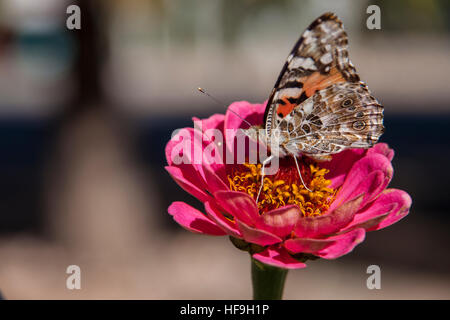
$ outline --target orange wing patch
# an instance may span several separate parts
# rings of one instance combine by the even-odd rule
[[[297,105],[297,104],[292,103],[287,99],[290,97],[284,96],[281,100],[286,103],[283,105],[284,104],[279,104],[277,110],[277,114],[280,114],[280,112],[283,116],[284,117],[288,115]],[[296,98],[298,97],[293,97]]]
[[[317,71],[306,77],[301,78],[300,80],[303,84],[303,90],[308,98],[312,96],[316,91],[321,90],[331,85],[342,82],[346,81],[341,73],[336,67],[332,67],[329,74],[322,74]]]
[[[321,90],[330,86],[331,85],[342,82],[346,82],[341,72],[335,67],[333,67],[328,74],[323,74],[317,71],[309,75],[310,76],[303,77],[298,80],[303,85],[302,95],[303,93],[306,95],[305,99],[311,97],[316,91]],[[298,100],[301,96],[301,95],[292,97],[284,96],[280,99],[285,103],[284,104],[280,103],[275,112],[283,118],[289,114],[300,103],[293,103],[288,100]]]

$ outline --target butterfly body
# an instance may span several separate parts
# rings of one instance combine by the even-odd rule
[[[287,60],[278,78],[267,103],[264,119],[264,130],[260,139],[272,150],[277,149],[279,157],[290,155],[296,157],[303,155],[319,160],[329,159],[331,155],[349,148],[368,148],[374,145],[383,132],[383,108],[371,94],[368,88],[360,79],[353,65],[349,60],[347,46],[348,40],[341,21],[333,13],[325,13],[311,24],[296,43]]]

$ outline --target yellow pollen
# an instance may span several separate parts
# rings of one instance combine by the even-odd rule
[[[324,177],[329,170],[320,167],[315,163],[306,163],[302,161],[301,166],[301,172],[306,184],[313,192],[310,192],[304,188],[298,175],[298,171],[293,163],[289,161],[280,162],[280,168],[276,174],[264,177],[263,188],[258,201],[258,207],[261,213],[287,205],[297,205],[300,209],[303,217],[308,217],[319,216],[327,211],[334,199],[337,191],[329,187],[332,182]],[[234,167],[227,176],[231,190],[244,192],[248,194],[256,200],[257,195],[260,187],[261,177],[261,164],[250,164],[246,163],[242,165]]]

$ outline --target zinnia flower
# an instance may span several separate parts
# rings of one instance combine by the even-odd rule
[[[334,259],[350,252],[358,244],[364,240],[366,232],[382,229],[398,221],[408,214],[411,203],[411,197],[402,190],[387,188],[394,172],[391,163],[394,153],[385,143],[379,143],[370,149],[350,149],[334,155],[330,161],[320,162],[304,157],[299,159],[300,168],[306,184],[313,192],[306,191],[301,182],[294,161],[289,157],[281,159],[277,174],[265,176],[263,190],[256,203],[261,177],[261,164],[241,163],[225,160],[236,160],[236,151],[231,142],[237,129],[249,126],[233,113],[230,109],[252,124],[262,124],[265,104],[252,104],[243,101],[231,104],[226,115],[217,114],[203,120],[193,119],[201,123],[201,130],[212,140],[211,129],[220,130],[225,140],[202,141],[202,132],[194,128],[183,128],[166,146],[167,170],[174,180],[186,191],[203,202],[205,211],[201,212],[183,202],[173,202],[167,210],[181,226],[193,232],[216,236],[229,235],[236,246],[250,252],[253,258],[265,264],[287,269],[304,268],[306,260],[317,258]],[[179,155],[180,144],[187,142],[180,140],[180,136],[189,137],[190,151],[183,155],[190,163],[175,164],[174,155]],[[203,157],[195,159],[195,150],[201,150]],[[224,161],[213,161],[219,157]]]

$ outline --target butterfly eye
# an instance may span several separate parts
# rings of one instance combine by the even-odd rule
[[[348,107],[352,105],[353,104],[353,100],[349,98],[348,98],[344,100],[341,105],[343,106],[341,107]]]

